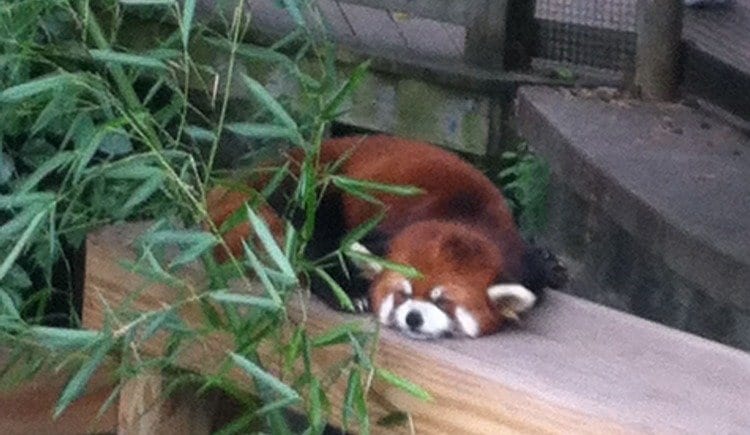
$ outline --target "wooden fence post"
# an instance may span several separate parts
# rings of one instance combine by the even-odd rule
[[[212,433],[216,401],[213,397],[197,398],[194,390],[187,389],[174,392],[168,397],[164,397],[164,386],[167,379],[157,371],[139,375],[127,381],[120,392],[118,411],[118,435],[148,435],[152,434],[167,435],[207,435]]]
[[[683,4],[681,0],[638,0],[636,28],[637,36],[636,57],[635,88],[639,91],[642,98],[649,100],[673,100],[677,95],[680,77],[679,70],[680,45],[681,41]]]
[[[502,68],[504,59],[506,35],[506,21],[508,0],[473,0],[468,2],[469,14],[470,18],[466,24],[466,32],[464,48],[464,55],[467,62],[483,66]]]

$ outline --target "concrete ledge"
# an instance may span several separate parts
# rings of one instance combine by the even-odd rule
[[[648,105],[635,101],[603,100],[594,93],[576,95],[570,91],[528,86],[519,90],[518,119],[520,129],[533,149],[549,160],[553,174],[552,222],[546,237],[580,267],[578,294],[674,326],[741,347],[750,348],[750,185],[750,140],[736,131],[687,107],[671,104]]]
[[[410,413],[416,433],[442,434],[461,433],[566,433],[589,434],[612,433],[749,433],[750,415],[747,411],[747,393],[750,389],[750,354],[567,295],[554,291],[540,308],[530,313],[519,327],[507,329],[497,335],[475,340],[414,341],[388,330],[381,331],[377,363],[423,386],[434,398],[427,403],[377,380],[370,391],[369,403],[374,420],[395,408]],[[131,301],[133,309],[154,310],[176,299],[176,291],[159,285],[145,285],[143,279],[122,269],[120,261],[133,256],[130,241],[148,227],[141,225],[123,225],[104,229],[87,240],[87,267],[84,322],[90,328],[102,327],[107,310],[132,297],[133,289],[146,290]],[[210,374],[232,343],[227,337],[211,336],[192,348],[183,350],[176,364]],[[331,311],[315,300],[310,300],[305,323],[313,336],[346,321],[361,321],[364,327],[373,327],[369,316],[346,315]],[[321,371],[349,352],[346,346],[330,346],[313,352],[314,365]],[[180,313],[186,323],[195,324],[203,317],[198,306],[184,305]],[[340,381],[329,394],[333,410],[339,410],[346,386]],[[409,427],[385,428],[372,424],[373,433],[409,433]],[[263,361],[278,361],[276,350],[260,349]],[[295,303],[288,304],[288,313],[294,322],[303,318]],[[160,352],[163,346],[148,342],[143,351]],[[193,270],[188,279],[201,280],[200,274]],[[240,374],[237,385],[246,385],[247,378]],[[334,411],[334,423],[341,416]]]

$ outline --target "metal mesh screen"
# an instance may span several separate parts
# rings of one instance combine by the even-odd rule
[[[636,9],[636,0],[536,0],[535,17],[539,25],[538,58],[535,62],[543,64],[559,64],[567,66],[576,71],[584,71],[594,69],[613,78],[619,77],[633,68],[636,38],[635,31]]]

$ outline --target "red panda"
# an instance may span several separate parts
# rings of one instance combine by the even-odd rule
[[[384,210],[384,217],[375,229],[352,248],[417,268],[422,278],[410,280],[391,269],[383,269],[379,264],[359,261],[348,263],[360,269],[361,274],[331,273],[361,309],[371,309],[382,324],[395,327],[413,338],[436,338],[450,335],[476,337],[496,332],[509,319],[533,306],[540,292],[546,287],[559,288],[568,280],[565,268],[546,250],[530,246],[522,239],[501,193],[493,183],[477,169],[450,152],[426,143],[382,135],[365,137],[347,137],[327,140],[321,145],[320,165],[338,164],[338,174],[355,179],[419,187],[424,193],[416,196],[398,196],[381,192],[373,194],[383,205],[365,201],[336,189],[329,189],[318,209],[313,238],[306,253],[314,260],[336,249],[346,234]],[[218,189],[208,194],[209,217],[219,226],[249,198],[249,194]],[[240,256],[242,241],[251,235],[249,226],[243,223],[222,235],[233,254]],[[283,223],[270,207],[280,213],[285,204],[278,196],[260,208],[260,212],[274,230],[279,231]],[[323,281],[311,276],[311,290],[332,306],[340,308],[332,292]],[[302,153],[294,150],[289,157],[293,168],[299,166]],[[223,248],[215,254],[220,261],[225,259],[227,252]]]

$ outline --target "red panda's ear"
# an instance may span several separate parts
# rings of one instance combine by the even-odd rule
[[[536,301],[536,296],[529,290],[525,287],[519,284],[499,284],[491,286],[487,290],[488,297],[498,309],[503,316],[513,319],[517,319],[517,314],[525,311],[532,307]]]

